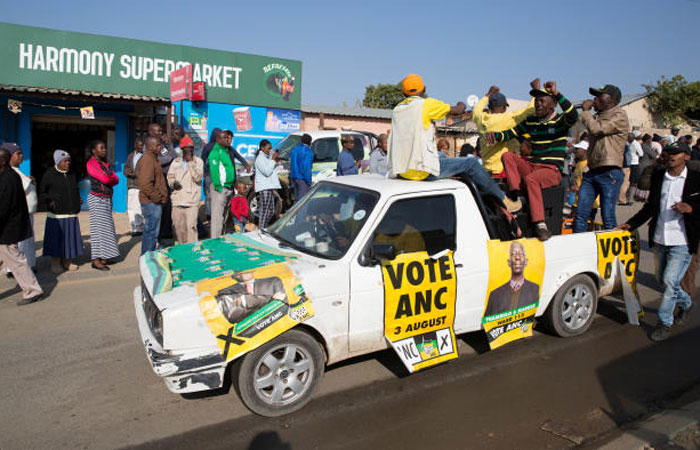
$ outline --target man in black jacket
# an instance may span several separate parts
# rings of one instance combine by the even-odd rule
[[[624,224],[617,228],[627,230],[636,229],[650,219],[648,243],[654,248],[658,261],[659,274],[665,288],[658,312],[659,324],[650,337],[654,341],[665,340],[670,334],[670,329],[674,322],[674,308],[679,307],[675,320],[680,325],[686,322],[693,306],[691,297],[681,288],[680,281],[687,269],[693,254],[697,252],[700,229],[700,173],[687,168],[686,163],[690,158],[690,147],[684,143],[674,143],[664,149],[667,162],[666,169],[655,172],[652,178],[649,199],[642,209]]]
[[[18,174],[9,167],[10,154],[7,150],[0,148],[0,206],[0,271],[6,267],[10,269],[13,275],[23,292],[23,299],[19,301],[17,305],[24,305],[36,302],[43,298],[43,292],[28,264],[26,257],[19,250],[17,244],[31,235],[31,228],[26,200],[21,180]]]

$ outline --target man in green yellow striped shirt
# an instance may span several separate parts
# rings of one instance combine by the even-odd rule
[[[486,133],[485,138],[487,143],[501,142],[516,138],[522,141],[527,139],[530,143],[531,153],[527,158],[508,152],[503,154],[502,159],[505,168],[508,185],[512,196],[518,196],[521,190],[525,190],[528,196],[531,219],[535,224],[537,236],[540,240],[548,240],[552,235],[546,226],[542,193],[542,189],[557,186],[560,182],[565,160],[569,129],[577,122],[578,114],[573,105],[557,90],[556,81],[547,81],[544,89],[532,89],[529,94],[535,98],[535,115],[528,117],[513,128],[504,132]],[[555,108],[559,104],[563,113],[557,114]]]

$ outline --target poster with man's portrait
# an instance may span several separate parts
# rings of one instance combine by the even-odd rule
[[[521,239],[513,241],[499,241],[493,240],[486,243],[489,257],[489,281],[485,303],[484,315],[482,322],[491,348],[494,349],[511,341],[532,335],[533,320],[538,307],[545,266],[544,243],[536,239]]]

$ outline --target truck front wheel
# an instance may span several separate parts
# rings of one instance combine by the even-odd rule
[[[324,355],[320,344],[308,334],[300,330],[290,330],[246,355],[239,367],[235,380],[243,403],[253,412],[262,416],[273,417],[284,415],[302,408],[311,398],[318,386],[324,371]]]
[[[582,334],[590,327],[596,312],[597,304],[597,290],[593,281],[587,275],[579,274],[570,279],[557,291],[544,316],[545,322],[550,331],[562,337],[570,337]]]

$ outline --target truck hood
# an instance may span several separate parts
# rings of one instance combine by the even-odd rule
[[[147,253],[140,258],[140,269],[143,288],[147,289],[159,309],[163,310],[177,306],[183,303],[189,303],[201,295],[201,281],[229,277],[235,273],[252,270],[264,266],[283,262],[292,263],[296,274],[312,271],[319,265],[316,259],[299,252],[276,249],[276,241],[257,232],[243,234],[231,234],[216,238],[188,244],[176,245],[170,248]]]

